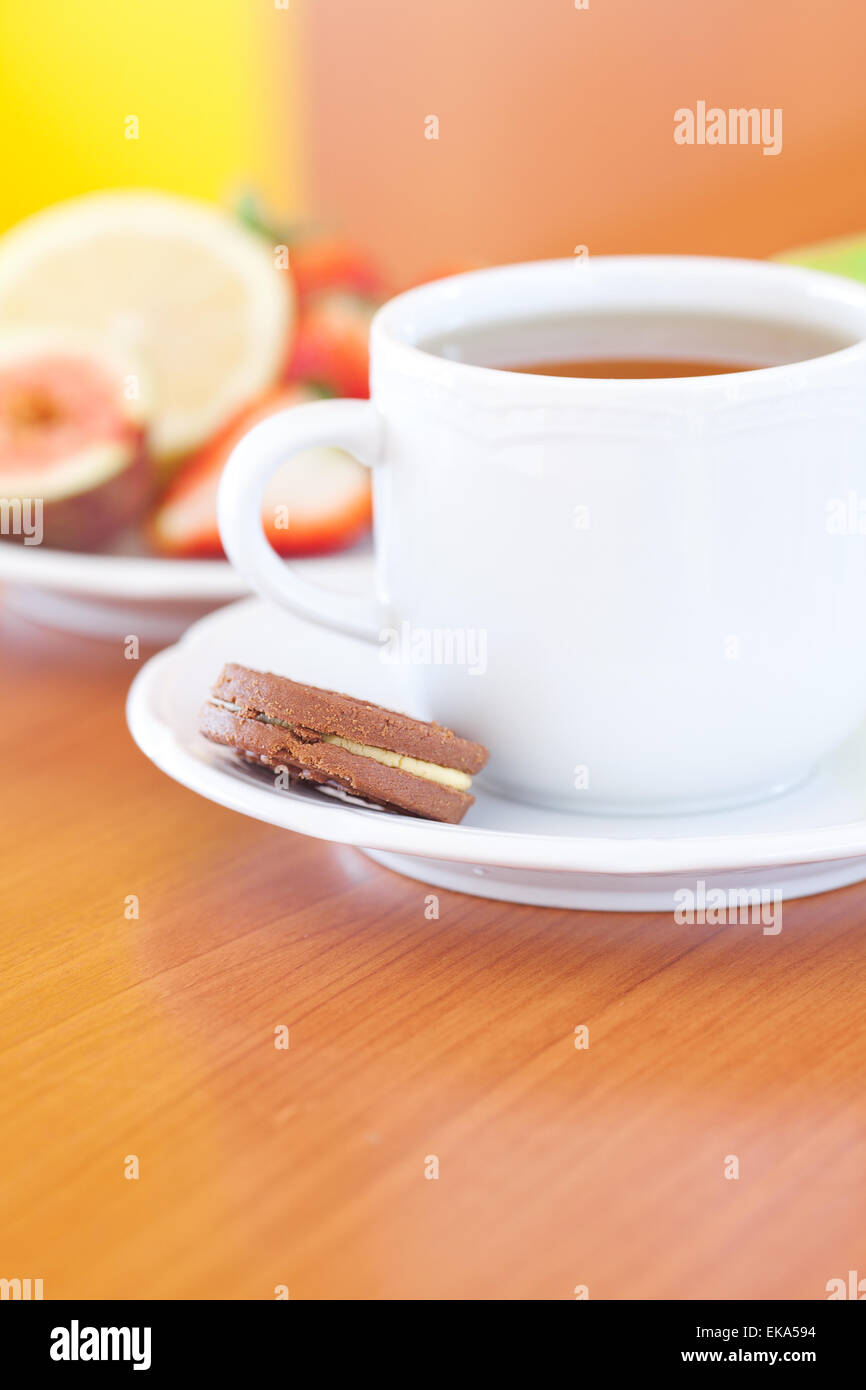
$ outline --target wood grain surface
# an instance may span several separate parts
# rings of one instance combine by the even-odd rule
[[[0,953],[0,1277],[43,1277],[45,1297],[271,1299],[282,1285],[293,1299],[573,1299],[579,1285],[593,1298],[826,1298],[826,1281],[866,1267],[866,1018],[866,886],[786,904],[782,934],[766,938],[755,926],[679,927],[668,916],[538,910],[439,892],[439,920],[425,918],[426,887],[377,867],[361,854],[264,826],[207,803],[162,776],[135,748],[124,725],[124,693],[137,667],[117,648],[31,629],[6,616],[2,626],[2,935]],[[738,1156],[740,1178],[725,1178],[727,1156]],[[575,1048],[577,1026],[589,1027],[589,1048]],[[124,916],[129,895],[139,897],[139,919]],[[288,1050],[274,1047],[279,1027],[290,1029]],[[139,1178],[124,1176],[136,1155]]]

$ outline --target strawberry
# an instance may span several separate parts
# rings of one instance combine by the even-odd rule
[[[304,304],[323,290],[341,290],[364,298],[382,299],[386,292],[384,281],[378,269],[367,255],[347,242],[336,238],[311,239],[301,241],[289,249],[289,268],[294,280],[299,301]]]
[[[309,449],[287,460],[275,475],[267,491],[263,511],[263,527],[273,547],[284,556],[317,555],[347,548],[367,532],[372,517],[369,472],[346,452],[333,448]],[[151,523],[151,536],[159,552],[177,556],[218,557],[224,555],[217,525],[217,493],[220,476],[230,453],[242,437],[261,420],[281,410],[322,396],[309,386],[295,384],[267,394],[236,417],[232,423],[188,461],[169,486]]]
[[[301,312],[288,362],[287,380],[325,388],[330,395],[364,398],[369,395],[369,325],[376,307],[368,301],[343,291],[321,291],[311,299]]]
[[[246,227],[262,238],[273,248],[284,247],[288,249],[288,266],[299,302],[303,303],[323,290],[337,289],[375,300],[383,300],[388,292],[381,270],[370,255],[344,238],[329,233],[316,224],[307,223],[285,224],[272,217],[253,192],[249,191],[239,197],[235,208],[236,216]]]

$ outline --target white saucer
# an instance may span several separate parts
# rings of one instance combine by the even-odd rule
[[[478,798],[461,826],[449,826],[371,808],[338,793],[312,788],[276,789],[272,774],[245,765],[203,739],[196,731],[196,716],[224,660],[231,660],[328,688],[336,688],[425,718],[404,693],[403,668],[382,664],[376,647],[317,628],[252,598],[224,609],[197,623],[178,644],[148,661],[134,681],[127,704],[128,725],[138,745],[164,772],[206,798],[257,819],[318,838],[357,846],[391,869],[430,884],[490,898],[555,907],[672,912],[677,891],[705,882],[706,889],[761,889],[791,898],[816,893],[866,879],[866,725],[801,787],[774,800],[736,810],[685,817],[619,817],[559,813],[511,801],[485,790],[483,773],[473,786]]]
[[[225,560],[174,560],[135,553],[135,542],[120,542],[116,553],[76,553],[0,540],[0,579],[8,608],[41,625],[114,641],[134,633],[145,646],[174,641],[198,618],[248,593],[248,586]],[[305,565],[315,567],[317,580],[328,585],[332,574],[337,576],[337,588],[343,572],[360,563],[365,567],[370,563],[363,549],[344,555],[304,561]]]

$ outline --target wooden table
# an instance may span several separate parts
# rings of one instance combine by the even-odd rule
[[[0,1277],[43,1277],[46,1297],[271,1298],[284,1285],[292,1298],[570,1298],[584,1284],[591,1298],[824,1297],[827,1279],[866,1269],[866,1018],[866,886],[785,905],[782,935],[766,938],[755,926],[681,927],[663,915],[615,915],[522,908],[440,892],[440,920],[425,919],[425,886],[384,871],[359,853],[271,829],[204,802],[164,777],[139,754],[124,727],[123,696],[136,667],[119,649],[30,629],[6,617],[2,627],[2,938],[0,942]],[[575,1027],[589,1025],[589,1049],[575,1048]],[[726,1156],[738,1155],[740,1179],[725,1178]],[[140,901],[138,920],[124,915],[130,894]],[[274,1046],[281,1026],[290,1029],[288,1050]]]

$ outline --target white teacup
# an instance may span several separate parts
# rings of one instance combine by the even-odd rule
[[[465,274],[411,290],[379,310],[372,327],[372,400],[328,401],[292,408],[257,425],[236,448],[221,479],[220,530],[231,562],[263,595],[325,625],[383,644],[383,658],[410,662],[417,712],[489,745],[487,782],[516,797],[576,811],[666,812],[717,807],[775,794],[806,776],[866,714],[866,538],[855,518],[866,511],[866,287],[828,275],[769,263],[690,257],[615,257],[518,265]],[[563,312],[676,311],[782,322],[833,336],[840,349],[795,364],[727,375],[641,380],[594,380],[522,374],[447,359],[422,345],[474,327]],[[259,523],[264,485],[288,454],[316,445],[340,445],[373,470],[378,595],[346,600],[312,585],[271,551]]]

